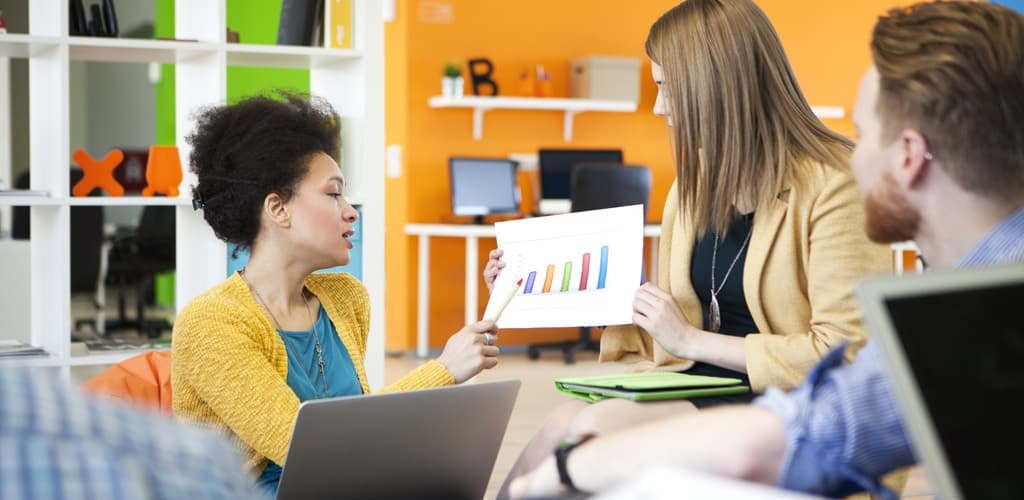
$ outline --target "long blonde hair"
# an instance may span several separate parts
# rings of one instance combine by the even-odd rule
[[[724,234],[736,212],[734,204],[741,200],[761,206],[779,194],[787,182],[799,179],[796,166],[811,159],[836,168],[848,168],[852,142],[824,126],[813,113],[802,92],[772,24],[762,10],[749,0],[687,0],[662,15],[651,27],[646,44],[647,55],[663,69],[662,89],[673,125],[673,143],[680,208],[690,213],[699,237],[709,229]]]

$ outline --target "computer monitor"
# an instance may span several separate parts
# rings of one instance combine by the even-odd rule
[[[541,196],[538,205],[538,211],[543,214],[565,213],[570,211],[572,168],[575,164],[586,163],[596,163],[623,164],[623,155],[621,149],[539,149],[538,164],[540,176]]]
[[[452,208],[455,215],[474,215],[474,223],[483,223],[483,216],[495,214],[519,214],[519,192],[517,180],[517,162],[509,159],[451,157],[449,162]]]

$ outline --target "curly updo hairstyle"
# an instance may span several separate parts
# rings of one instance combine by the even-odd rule
[[[196,129],[186,140],[192,146],[190,164],[199,181],[192,191],[193,197],[203,209],[203,216],[219,239],[237,245],[239,249],[251,249],[258,232],[260,216],[266,196],[275,192],[286,201],[290,200],[297,185],[309,171],[309,161],[314,154],[323,152],[338,162],[340,151],[340,118],[328,102],[323,99],[293,92],[277,91],[274,98],[262,95],[249,97],[231,105],[211,106],[198,111]]]

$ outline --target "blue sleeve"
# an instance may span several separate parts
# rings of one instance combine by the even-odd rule
[[[852,364],[843,365],[844,345],[827,354],[810,373],[805,383],[787,394],[773,387],[754,403],[778,414],[786,430],[787,445],[778,485],[784,488],[832,496],[843,496],[866,489],[882,498],[896,498],[895,494],[880,483],[881,476],[893,470],[916,463],[891,386],[882,365],[881,357],[875,342],[869,342]]]
[[[106,498],[114,500],[144,498],[171,498],[195,500],[220,500],[261,498],[261,493],[247,474],[237,450],[225,439],[194,427],[180,424],[166,417],[114,402],[98,400],[67,389],[49,373],[17,368],[0,368],[0,457],[0,498]]]

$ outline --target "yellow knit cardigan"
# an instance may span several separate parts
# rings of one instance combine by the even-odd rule
[[[271,459],[283,467],[300,401],[287,384],[287,355],[285,347],[268,314],[255,299],[243,279],[236,272],[230,278],[189,302],[175,320],[172,345],[172,383],[173,407],[176,415],[191,422],[227,433],[240,449],[252,474],[259,475]],[[367,336],[369,331],[369,298],[364,286],[350,274],[313,274],[306,279],[305,286],[318,297],[351,358],[364,394],[370,393],[364,366]],[[454,379],[444,366],[431,360],[382,392],[402,391],[454,384]]]
[[[865,342],[866,335],[852,293],[856,282],[865,276],[891,271],[891,252],[887,247],[869,242],[864,231],[864,209],[850,171],[809,162],[800,166],[800,174],[776,198],[756,208],[751,238],[743,271],[743,288],[749,310],[759,330],[745,336],[745,359],[752,390],[762,392],[768,385],[789,389],[801,383],[809,370],[824,354],[844,341],[851,341],[857,349]],[[657,284],[675,298],[687,319],[696,326],[702,325],[702,306],[690,280],[692,251],[697,238],[691,220],[680,215],[677,191],[673,185],[666,202],[662,223]],[[638,363],[633,370],[684,370],[693,365],[693,361],[675,358],[637,326],[607,327],[602,334],[600,360]]]

